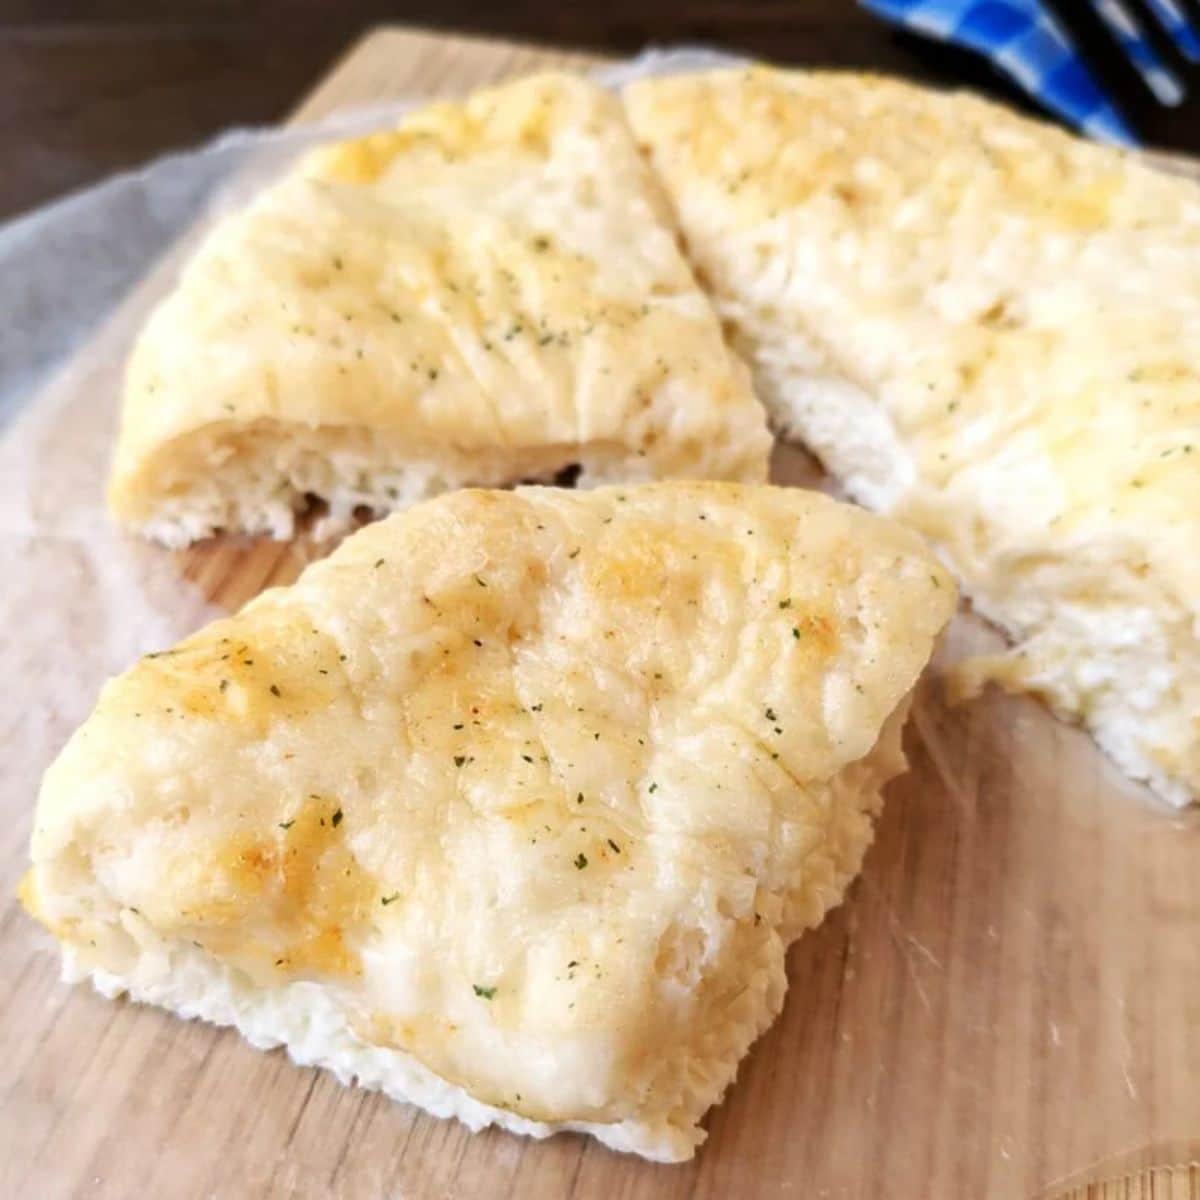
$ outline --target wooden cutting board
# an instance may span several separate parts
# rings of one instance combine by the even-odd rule
[[[906,742],[913,770],[894,786],[862,877],[843,906],[792,951],[787,1011],[749,1057],[728,1100],[708,1118],[709,1142],[689,1165],[658,1166],[627,1158],[573,1135],[536,1143],[492,1131],[478,1135],[292,1065],[281,1052],[257,1053],[232,1034],[59,984],[53,947],[9,898],[0,906],[0,1197],[262,1196],[529,1197],[955,1197],[1048,1196],[1199,1199],[1200,1099],[1200,825],[1195,814],[1166,814],[1118,776],[1082,734],[1056,721],[1031,701],[992,694],[957,710],[945,706],[936,671],[922,687]],[[591,65],[587,56],[386,29],[361,42],[298,109],[296,121],[399,96],[444,95],[547,65]],[[314,549],[224,541],[176,555],[176,568],[221,606],[233,608],[268,584],[288,581]],[[10,897],[25,863],[30,795],[0,797],[7,832],[0,841],[0,895]],[[956,620],[945,658],[993,637],[966,615]],[[779,481],[815,481],[815,469],[799,452],[780,450],[776,465]],[[104,356],[123,316],[76,357],[76,366]],[[145,287],[161,290],[168,263]]]

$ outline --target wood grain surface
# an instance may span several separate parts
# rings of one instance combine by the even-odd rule
[[[945,705],[937,669],[922,683],[906,743],[913,770],[893,786],[863,873],[845,904],[792,950],[786,1013],[753,1050],[728,1098],[708,1118],[709,1141],[689,1164],[657,1167],[572,1135],[535,1143],[493,1131],[477,1135],[291,1064],[281,1052],[256,1053],[235,1035],[60,984],[54,948],[9,898],[25,863],[31,796],[0,795],[0,1197],[572,1197],[899,1197],[1087,1197],[1091,1200],[1197,1200],[1200,1172],[1190,1166],[1200,1147],[1200,827],[1196,814],[1166,814],[1123,780],[1080,732],[1056,721],[1032,701],[994,694],[957,709]],[[566,58],[525,47],[386,31],[360,44],[296,112],[299,120],[398,94],[445,95]],[[225,540],[176,556],[177,569],[223,607],[234,607],[270,583],[288,581],[319,547]],[[80,355],[75,366],[107,360],[145,304],[146,293],[133,299]],[[957,619],[939,663],[996,639],[968,614]],[[782,448],[775,458],[780,482],[822,482],[803,454]],[[115,389],[114,376],[77,375]]]

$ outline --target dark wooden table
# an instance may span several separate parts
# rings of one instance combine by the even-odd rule
[[[402,22],[628,53],[650,42],[701,41],[720,44],[789,63],[879,68],[937,82],[962,81],[1011,98],[1016,93],[971,56],[898,35],[848,0],[484,0],[260,0],[256,3],[229,0],[0,0],[0,219],[171,149],[197,144],[229,125],[275,122],[313,79],[362,32],[378,22]],[[1155,122],[1154,141],[1200,152],[1200,120]]]

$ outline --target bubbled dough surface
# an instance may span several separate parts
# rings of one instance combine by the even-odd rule
[[[390,131],[316,150],[251,206],[220,224],[184,269],[179,285],[151,317],[131,356],[109,498],[118,519],[142,528],[162,514],[188,522],[168,501],[188,498],[215,510],[204,484],[213,472],[231,488],[252,486],[239,467],[282,478],[291,440],[301,432],[350,465],[324,489],[367,490],[355,475],[411,463],[418,477],[446,475],[446,485],[512,483],[569,465],[587,448],[598,479],[613,478],[618,461],[628,479],[686,476],[763,481],[770,439],[744,367],[724,344],[716,315],[679,251],[662,201],[629,133],[619,102],[596,83],[551,73],[420,110]],[[411,498],[412,483],[390,479],[401,499]]]
[[[900,710],[955,602],[948,577],[913,533],[812,492],[715,484],[664,484],[584,493],[548,489],[457,493],[365,529],[300,578],[115,679],[45,779],[34,834],[30,905],[87,966],[130,978],[156,947],[193,943],[265,994],[307,979],[327,987],[356,1039],[401,1051],[478,1102],[529,1121],[640,1125],[642,1151],[680,1157],[701,1137],[694,1124],[732,1078],[739,1057],[779,1009],[786,944],[823,915],[858,869],[882,783],[900,768]]]
[[[1015,655],[986,669],[1009,684],[1042,693],[1061,711],[1083,720],[1123,768],[1177,804],[1200,792],[1200,559],[1200,381],[1194,359],[1200,332],[1200,191],[1194,181],[1154,172],[1117,151],[1090,144],[971,96],[935,92],[879,77],[755,68],[637,82],[625,92],[631,121],[670,194],[695,264],[734,326],[777,425],[809,444],[855,498],[910,523],[937,543],[975,604],[1018,643]]]

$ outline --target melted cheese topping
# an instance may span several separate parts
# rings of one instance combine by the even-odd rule
[[[671,194],[694,261],[737,330],[777,424],[808,442],[856,498],[910,522],[937,542],[979,608],[1019,642],[1014,655],[988,669],[1086,721],[1122,766],[1178,803],[1200,792],[1200,569],[1195,552],[1200,533],[1200,193],[1194,183],[1157,174],[1115,151],[1084,143],[965,95],[943,95],[880,79],[757,69],[642,82],[626,92],[631,121]]]
[[[260,1030],[277,1015],[276,1038],[295,1026],[271,997],[297,983],[318,984],[338,1013],[338,1044],[385,1048],[421,1068],[485,1107],[535,1124],[604,1126],[614,1143],[665,1157],[687,1156],[702,1136],[696,1123],[732,1079],[739,1059],[782,1004],[786,944],[820,920],[858,870],[883,784],[904,765],[898,739],[907,695],[954,607],[954,587],[914,533],[803,490],[663,483],[625,490],[460,492],[365,529],[299,579],[115,679],[44,779],[25,903],[69,946],[80,967],[148,999]],[[226,981],[210,1004],[171,983],[171,955],[190,946]]]
[[[689,272],[615,99],[585,80],[550,74],[416,113],[394,131],[317,150],[247,210],[220,224],[187,266],[177,289],[153,315],[131,358],[109,500],[118,519],[175,543],[208,533],[219,523],[288,535],[293,510],[312,491],[349,511],[358,503],[385,510],[462,483],[509,484],[580,464],[584,482],[686,476],[764,481],[770,438],[744,368],[726,348],[716,316]]]

